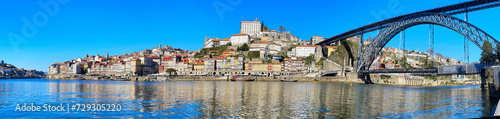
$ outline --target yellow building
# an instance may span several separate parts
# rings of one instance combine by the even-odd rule
[[[130,63],[127,62],[126,65],[126,73],[137,74],[142,74],[141,71],[142,73],[142,68],[140,67],[141,65],[141,60],[136,58],[133,59],[129,61]]]
[[[66,74],[67,70],[67,65],[65,64],[61,64],[60,69],[60,74]]]
[[[281,71],[282,69],[282,64],[280,63],[245,63],[245,70],[250,71]]]
[[[227,50],[223,51],[223,52],[222,56],[225,57],[235,56],[236,55],[236,51],[234,50]]]
[[[204,62],[193,62],[193,67],[194,71],[203,71],[205,68]]]
[[[327,50],[328,48],[328,53],[327,51],[328,55],[326,56],[330,56],[332,52],[338,51],[337,50],[337,46],[326,46]]]
[[[273,40],[272,36],[262,36],[264,37],[260,37],[262,42],[267,42]]]

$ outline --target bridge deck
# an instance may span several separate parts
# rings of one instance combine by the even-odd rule
[[[464,74],[477,74],[481,73],[481,72],[484,67],[484,65],[480,64],[470,64],[468,65],[457,65],[445,66],[441,66],[437,68],[430,68],[410,69],[387,69],[369,70],[365,70],[359,72],[363,74],[376,73],[432,73],[442,75]]]
[[[363,74],[378,73],[438,73],[438,69],[436,68],[425,68],[423,69],[386,69],[370,70],[365,70],[359,72]]]

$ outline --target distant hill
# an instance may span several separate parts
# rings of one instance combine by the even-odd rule
[[[29,78],[43,78],[45,75],[45,73],[41,71],[33,70],[26,70],[22,68],[18,68],[11,64],[7,64],[2,59],[0,62],[0,79],[12,79]]]

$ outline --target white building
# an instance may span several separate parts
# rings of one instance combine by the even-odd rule
[[[60,63],[56,63],[54,64],[53,64],[49,67],[48,74],[59,74],[60,72],[60,68],[61,64]]]
[[[69,63],[65,66],[67,66],[67,69],[66,74],[81,74],[81,64],[79,63]]]
[[[244,20],[241,22],[240,31],[241,34],[249,34],[251,36],[255,36],[259,35],[259,34],[261,31],[261,22],[257,20],[257,19],[256,17],[255,21],[248,21]]]
[[[287,56],[289,57],[297,55],[296,54],[296,48],[292,48],[292,50],[291,51],[287,51]]]
[[[225,45],[230,42],[230,38],[221,39],[215,38],[210,38],[212,39],[205,38],[205,41],[204,48],[209,48],[221,46]]]
[[[311,44],[311,45],[315,45],[315,44],[320,42],[324,40],[324,38],[320,36],[312,36],[310,40]]]
[[[296,56],[299,57],[307,57],[311,55],[314,55],[315,51],[316,53],[316,49],[318,46],[316,45],[300,45],[296,47]]]
[[[250,43],[250,36],[247,34],[235,34],[231,36],[230,41],[232,45],[242,45],[246,43],[246,44]]]
[[[261,36],[267,36],[278,37],[278,32],[276,30],[273,30],[269,31],[263,31],[261,32]]]
[[[214,44],[213,42],[213,44],[215,47],[222,46],[223,46],[230,42],[230,38],[227,38],[223,39],[213,39]]]
[[[281,45],[271,43],[263,42],[253,42],[255,43],[251,43],[250,46],[249,50],[252,51],[259,51],[264,52],[266,48],[269,48],[269,52],[267,53],[275,55],[276,54],[280,51],[281,51]]]
[[[111,68],[111,72],[109,73],[126,73],[126,63],[125,61],[121,61],[119,62],[113,63],[110,68]]]

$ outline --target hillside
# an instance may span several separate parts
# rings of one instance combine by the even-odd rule
[[[41,71],[31,70],[26,70],[22,68],[18,68],[11,64],[4,63],[3,59],[0,63],[0,79],[14,79],[31,78],[43,78],[45,74],[45,73]]]

